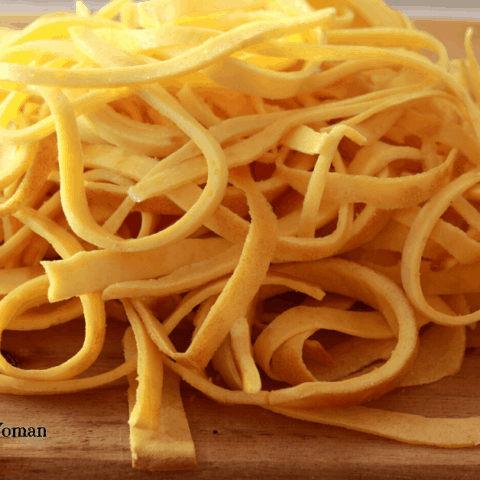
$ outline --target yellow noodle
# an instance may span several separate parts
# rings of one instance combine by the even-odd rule
[[[479,444],[478,419],[433,419],[357,406],[399,387],[429,383],[458,372],[467,346],[465,325],[473,327],[480,318],[478,294],[480,267],[479,161],[480,155],[480,68],[473,52],[471,29],[465,36],[466,60],[450,61],[444,45],[379,0],[295,0],[257,1],[114,0],[95,13],[78,1],[75,14],[45,15],[21,32],[2,36],[0,52],[0,268],[0,333],[6,329],[34,331],[85,316],[83,347],[64,363],[50,368],[26,370],[12,365],[0,354],[0,393],[55,394],[96,387],[128,375],[130,443],[134,468],[154,470],[195,467],[195,452],[180,394],[180,379],[221,403],[259,405],[288,416],[350,428],[408,442],[453,447]],[[103,348],[107,316],[129,323],[123,339],[125,363],[103,375],[73,380],[95,361]],[[334,330],[350,337],[328,348]],[[423,55],[423,48],[439,56],[436,62]],[[210,365],[218,374],[210,378]]]

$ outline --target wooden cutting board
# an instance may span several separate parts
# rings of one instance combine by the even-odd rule
[[[128,440],[126,381],[120,380],[114,385],[82,393],[57,396],[0,396],[0,427],[45,427],[48,437],[27,439],[0,438],[0,474],[1,478],[29,480],[66,478],[72,480],[94,477],[101,478],[184,480],[227,479],[392,479],[477,479],[480,473],[480,448],[447,450],[430,447],[407,445],[366,434],[290,419],[253,406],[225,406],[217,404],[184,384],[182,394],[197,453],[198,469],[193,471],[149,473],[132,469]],[[400,389],[370,404],[377,407],[430,416],[468,417],[480,415],[477,386],[480,382],[480,349],[471,348],[468,352],[463,369],[460,374],[429,386]],[[74,354],[81,346],[79,339],[84,329],[81,320],[46,331],[22,333],[5,332],[1,349],[7,351],[22,368],[43,368],[57,364]],[[468,22],[418,20],[417,26],[433,33],[444,41],[453,57],[463,55],[463,35]],[[97,363],[87,373],[96,374],[114,367],[122,361],[121,338],[126,324],[110,320],[108,327],[107,349]],[[33,16],[4,16],[0,17],[0,26],[11,25],[20,28],[32,20]],[[478,34],[475,40],[476,49],[480,54],[480,42]],[[57,339],[54,346],[49,345],[52,334]]]

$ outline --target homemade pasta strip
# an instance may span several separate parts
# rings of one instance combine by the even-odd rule
[[[132,373],[128,376],[129,384],[128,395],[130,415],[129,419],[130,431],[130,443],[132,454],[132,465],[137,468],[150,470],[188,468],[196,468],[194,447],[181,399],[179,377],[164,368],[162,358],[155,344],[151,341],[134,308],[127,299],[123,303],[132,327],[126,331],[124,338],[125,359],[137,358],[137,376]]]
[[[299,384],[305,381],[315,381],[315,378],[309,372],[304,363],[303,356],[310,357],[314,357],[318,360],[331,366],[333,364],[333,360],[319,342],[307,339],[312,334],[311,330],[291,337],[278,348],[273,354],[271,359],[273,371],[277,372],[281,379],[293,385]]]
[[[446,161],[440,166],[423,173],[406,177],[387,178],[383,179],[367,175],[355,176],[334,172],[327,173],[324,194],[324,199],[339,202],[357,202],[366,203],[381,208],[388,209],[403,208],[415,205],[426,200],[443,187],[448,181],[455,158],[455,153],[451,153]],[[294,188],[302,194],[306,193],[310,179],[312,173],[290,169],[286,166],[279,164],[278,169],[280,175]]]
[[[4,269],[0,270],[0,295],[5,295],[17,287],[30,280],[44,274],[45,272],[41,265],[36,267],[25,267],[13,269]]]
[[[311,176],[304,200],[297,235],[301,237],[313,238],[315,234],[315,223],[326,181],[326,177],[337,148],[343,136],[345,136],[361,144],[365,141],[365,138],[355,130],[350,127],[340,126],[331,130],[326,136],[323,147]]]
[[[337,107],[337,109],[327,108],[323,105],[292,114],[276,121],[261,131],[225,149],[225,158],[229,168],[245,165],[257,159],[263,155],[270,149],[278,145],[284,135],[299,124],[344,116],[359,112],[364,112],[365,105],[359,104],[348,104],[343,107]],[[137,200],[142,200],[151,196],[158,195],[191,182],[203,181],[208,173],[203,158],[195,157],[190,160],[161,173],[151,172],[148,178],[142,182],[142,193]],[[139,187],[131,189],[131,193],[137,195]],[[293,175],[289,172],[287,183],[291,183]],[[310,175],[306,172],[302,172],[301,180]],[[298,190],[303,194],[307,188],[303,186]],[[435,181],[435,175],[429,174],[429,177]],[[360,185],[356,190],[361,190]],[[328,193],[328,181],[326,191]],[[446,171],[445,167],[440,170]],[[296,185],[291,186],[298,189]],[[278,170],[281,175],[282,170]]]
[[[14,377],[29,379],[44,379],[62,380],[70,378],[82,372],[94,362],[102,349],[106,331],[104,302],[99,294],[92,293],[80,296],[84,310],[86,330],[84,344],[78,353],[61,365],[43,370],[24,370],[11,365],[0,355],[0,370]],[[3,312],[1,330],[5,329],[11,319],[32,306],[44,303],[45,295],[49,283],[45,274],[26,283],[10,292],[0,303],[0,310]],[[40,235],[49,239],[63,256],[67,257],[82,250],[76,239],[48,218],[31,209],[24,207],[21,212],[17,212],[17,217]]]
[[[464,326],[450,327],[439,325],[430,325],[426,331],[420,335],[420,347],[419,354],[413,368],[402,381],[400,386],[405,386],[420,385],[437,381],[446,376],[456,374],[460,369],[464,357],[466,341],[466,334]]]
[[[0,263],[4,266],[8,259],[19,255],[34,235],[33,231],[25,226],[17,231],[14,235],[7,239],[0,247]],[[48,217],[57,215],[61,210],[60,197],[58,193],[56,193],[41,206],[38,210],[38,212]]]
[[[165,365],[177,374],[181,378],[195,388],[203,393],[208,397],[222,403],[235,404],[258,405],[265,405],[268,401],[269,392],[262,390],[259,393],[249,394],[240,390],[235,391],[226,389],[215,384],[208,380],[196,370],[185,367],[178,362],[174,362],[164,356],[164,361]]]
[[[448,54],[444,45],[438,40],[428,33],[416,30],[411,30],[388,28],[365,28],[363,29],[351,29],[343,30],[337,29],[328,31],[327,35],[329,44],[334,45],[352,45],[379,46],[388,47],[401,45],[405,48],[411,48],[415,50],[426,48],[438,55],[439,59],[437,63],[441,66],[446,66],[448,59]]]
[[[304,86],[318,68],[318,62],[314,62],[307,64],[305,68],[299,71],[279,72],[260,67],[243,60],[236,58],[228,58],[218,61],[202,71],[207,77],[221,85],[249,95],[271,99],[279,99],[290,98],[298,93],[310,90]],[[275,85],[274,89],[271,85]]]
[[[242,380],[238,371],[238,368],[235,362],[231,346],[230,338],[228,335],[227,337],[217,350],[212,359],[212,366],[221,376],[224,382],[233,390],[243,390]]]
[[[101,292],[108,286],[118,282],[155,278],[167,275],[188,264],[199,262],[224,251],[230,246],[225,240],[215,238],[202,240],[198,239],[186,239],[174,244],[145,251],[135,252],[117,252],[106,250],[100,250],[89,252],[79,252],[75,255],[65,260],[41,263],[50,281],[49,292],[49,301],[54,302],[91,292]],[[92,283],[92,274],[96,281]]]
[[[0,174],[0,188],[4,188],[16,181],[26,172],[34,161],[38,146],[37,144],[31,144],[27,146],[21,146],[17,148],[13,148],[6,152],[11,158],[6,161],[2,158],[2,163],[5,167]]]
[[[282,379],[270,368],[270,362],[275,351],[289,339],[301,333],[308,332],[310,337],[316,330],[327,329],[335,330],[362,338],[390,338],[394,335],[383,317],[376,312],[353,312],[334,309],[300,306],[289,310],[280,315],[266,327],[257,339],[253,347],[255,358],[264,371],[273,379]]]
[[[83,306],[79,298],[74,298],[63,304],[58,305],[53,309],[49,309],[44,312],[35,311],[31,312],[27,311],[11,319],[7,326],[7,330],[21,330],[25,331],[45,329],[61,324],[66,323],[83,315]]]
[[[222,121],[219,117],[215,115],[206,103],[196,96],[189,83],[187,83],[178,91],[177,95],[184,108],[190,112],[198,121],[208,128],[218,124]]]
[[[252,221],[239,262],[230,279],[209,313],[198,333],[185,353],[176,359],[197,367],[205,367],[222,341],[236,320],[244,314],[246,306],[253,298],[263,281],[274,253],[278,235],[277,220],[269,204],[257,189],[249,173],[243,169],[230,176],[231,181],[245,192],[249,203]]]
[[[286,42],[271,41],[265,46],[260,46],[255,49],[257,53],[261,53],[267,55],[294,58],[311,61],[319,60],[328,61],[349,60],[355,58],[374,58],[391,61],[393,65],[401,65],[414,68],[429,74],[433,74],[443,81],[458,97],[464,105],[475,129],[479,115],[478,110],[464,87],[453,79],[444,69],[434,64],[418,55],[397,49],[394,50],[384,49],[377,47],[340,46],[328,45],[287,44]]]
[[[40,142],[38,146],[32,146],[34,158],[32,164],[16,188],[14,194],[7,199],[6,197],[0,205],[0,215],[5,216],[15,213],[21,206],[30,204],[40,194],[41,198],[45,194],[44,190],[46,181],[50,172],[54,166],[55,158],[54,154],[55,148],[52,144],[53,138],[47,138]]]
[[[3,394],[26,395],[44,395],[73,393],[102,386],[125,376],[136,369],[136,357],[133,357],[119,366],[107,372],[95,376],[77,379],[50,381],[17,378],[4,375],[0,377],[0,392]]]
[[[151,279],[142,281],[115,283],[109,285],[103,292],[103,299],[126,298],[156,295],[160,297],[171,295],[175,293],[183,293],[232,272],[238,263],[244,245],[235,245],[220,253],[216,254],[205,260],[196,262],[192,261],[187,265],[181,267],[159,279]]]
[[[362,112],[367,108],[374,105],[375,101],[386,96],[410,92],[412,88],[401,87],[389,89],[385,92],[372,92],[353,99],[340,100],[336,105],[330,104],[307,108],[304,112],[297,110],[276,112],[253,116],[249,115],[229,119],[209,129],[220,144],[237,136],[247,136],[271,125],[271,129],[261,135],[262,141],[271,142],[270,138],[273,132],[278,129],[278,125],[272,125],[277,121],[282,120],[287,121],[287,117],[291,116],[295,121],[294,125],[298,123],[297,116],[305,122],[314,121],[352,115]],[[194,142],[190,141],[183,147],[176,152],[159,163],[149,174],[146,178],[130,189],[132,197],[144,200],[149,194],[145,190],[149,188],[146,181],[148,177],[152,177],[177,165],[184,160],[196,156],[200,151]],[[257,142],[256,138],[245,142],[245,150],[251,149]]]
[[[180,378],[166,368],[164,375],[162,394],[162,409],[161,424],[158,431],[153,432],[135,427],[131,427],[130,443],[133,457],[132,465],[136,468],[153,471],[164,470],[180,470],[197,468],[194,445],[185,413],[183,409],[182,400],[180,393]]]
[[[261,389],[261,378],[252,354],[251,333],[251,327],[246,317],[240,317],[231,328],[230,335],[231,347],[234,361],[239,372],[243,388],[246,393],[253,394],[258,393]]]
[[[337,344],[328,350],[328,353],[334,361],[334,365],[323,364],[307,358],[305,360],[305,368],[308,372],[309,377],[316,381],[333,381],[345,378],[381,360],[386,361],[390,358],[392,353],[395,348],[396,340],[394,339],[377,340],[367,339],[357,337],[353,337]]]
[[[11,130],[4,128],[16,114],[16,110],[26,99],[25,93],[18,97],[19,106],[5,110],[8,103],[2,105],[0,112],[0,140],[7,145],[26,145],[42,139],[55,132],[55,122],[51,115],[38,121],[33,125],[16,130]],[[81,115],[97,108],[105,103],[126,97],[131,94],[131,90],[127,88],[112,89],[95,90],[80,96],[72,102],[72,106],[76,115]]]
[[[162,412],[161,407],[163,377],[163,365],[160,353],[154,344],[148,336],[141,321],[130,302],[127,300],[123,300],[123,304],[134,333],[137,347],[137,379],[138,385],[136,389],[136,400],[134,405],[130,412],[129,425],[134,428],[155,432],[159,430]]]
[[[380,231],[370,240],[362,244],[362,248],[370,250],[375,250],[380,249],[397,252],[402,252],[404,247],[407,236],[409,231],[408,227],[394,219],[388,219],[388,220]],[[423,255],[424,258],[431,259],[438,257],[438,256],[446,251],[443,248],[430,238],[427,242]]]
[[[480,262],[472,264],[460,264],[456,265],[451,268],[436,272],[432,271],[422,272],[421,285],[425,295],[439,295],[458,294],[471,293],[480,291],[480,286],[478,280],[480,272]]]
[[[431,232],[430,239],[434,241],[442,247],[459,262],[469,264],[478,261],[480,254],[480,247],[477,241],[476,241],[459,228],[439,218]],[[394,218],[399,222],[411,228],[415,219],[418,215],[420,211],[420,207],[411,207],[413,208],[403,210],[397,213]]]
[[[86,86],[90,87],[111,86],[140,83],[150,83],[154,81],[165,80],[187,74],[204,68],[218,60],[226,57],[242,48],[264,42],[273,37],[284,36],[293,31],[304,30],[327,23],[334,17],[336,11],[332,8],[328,8],[311,15],[278,21],[260,21],[240,26],[206,41],[201,45],[188,51],[183,54],[166,61],[149,65],[131,67],[127,69],[110,67],[99,72],[94,69],[65,72],[62,78],[58,77],[56,70],[5,63],[0,63],[0,79],[20,83],[30,83],[34,79],[34,85],[58,86]],[[111,78],[115,78],[114,84]]]
[[[479,435],[480,417],[458,418],[430,418],[416,415],[360,406],[338,409],[315,409],[268,406],[269,410],[298,419],[353,429],[361,432],[373,434],[413,444],[421,444],[451,448],[456,448],[476,445],[479,441]]]
[[[402,282],[409,299],[416,308],[433,321],[445,325],[463,325],[477,321],[479,317],[479,312],[473,312],[469,314],[460,316],[453,316],[439,312],[429,305],[424,297],[420,283],[420,274],[419,270],[422,252],[425,246],[426,242],[438,220],[453,199],[480,181],[480,171],[476,168],[456,179],[431,198],[423,207],[416,217],[407,237],[402,257]]]
[[[19,34],[13,37],[2,45],[2,47],[9,47],[22,44],[34,40],[43,40],[58,37],[68,38],[68,28],[75,26],[86,26],[107,27],[115,29],[124,28],[116,22],[101,19],[76,17],[75,15],[61,15],[59,16],[53,15],[38,18],[33,23],[28,26]]]
[[[85,114],[78,119],[80,129],[80,135],[83,141],[92,141],[91,134],[95,135],[96,144],[100,144],[102,140],[109,143],[125,149],[146,155],[159,156],[165,156],[173,152],[184,144],[187,139],[184,134],[180,129],[159,125],[151,125],[133,121],[126,118],[110,108],[106,108],[92,113]]]
[[[196,306],[211,296],[220,293],[228,281],[228,278],[221,278],[189,292],[182,300],[175,311],[166,319],[163,325],[169,334],[174,329],[183,318],[186,315]],[[320,301],[324,298],[325,293],[319,286],[312,282],[307,282],[293,276],[271,271],[266,274],[263,285],[281,285],[306,294]]]
[[[80,177],[76,177],[74,171],[70,172],[66,170],[65,160],[62,161],[64,151],[69,148],[66,143],[67,139],[75,146],[77,150],[81,150],[78,131],[72,129],[72,111],[63,98],[61,100],[64,109],[68,109],[70,114],[68,120],[62,116],[51,106],[59,131],[59,155],[60,173],[65,183],[72,184],[71,188],[67,192],[61,189],[62,201],[65,205],[65,213],[73,230],[82,238],[98,246],[109,246],[113,249],[119,249],[120,245],[125,245],[124,250],[129,251],[142,250],[170,242],[182,235],[186,236],[196,230],[201,224],[201,220],[210,215],[220,203],[227,184],[227,173],[223,151],[213,137],[187,112],[180,105],[171,95],[161,87],[140,90],[139,95],[151,106],[169,117],[183,130],[191,136],[205,155],[209,172],[209,176],[205,188],[196,204],[177,222],[171,227],[152,236],[123,241],[103,230],[96,224],[89,213],[85,200],[80,205],[72,201],[76,189],[80,198],[85,199],[85,195],[80,173],[82,166],[82,158],[77,151],[75,163],[77,172]],[[132,60],[119,52],[114,57],[113,63],[132,64]],[[58,102],[61,92],[56,91]],[[112,62],[102,55],[102,60]],[[47,97],[54,102],[53,97]]]

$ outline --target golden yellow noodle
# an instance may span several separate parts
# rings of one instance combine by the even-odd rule
[[[0,331],[45,329],[84,316],[85,336],[81,349],[62,364],[45,369],[28,370],[12,365],[0,354],[0,392],[12,394],[57,394],[97,387],[127,375],[130,439],[133,467],[152,470],[196,468],[195,452],[180,394],[181,379],[218,402],[256,405],[296,418],[345,427],[407,442],[460,448],[480,443],[479,419],[436,419],[360,406],[396,388],[431,383],[460,371],[470,329],[480,318],[480,68],[473,53],[471,29],[465,35],[466,60],[450,60],[444,45],[379,0],[296,0],[207,2],[114,0],[94,14],[80,1],[76,13],[41,17],[22,31],[2,34],[0,46],[0,296]],[[127,322],[123,342],[125,363],[102,375],[75,379],[96,361],[104,346],[107,316]]]

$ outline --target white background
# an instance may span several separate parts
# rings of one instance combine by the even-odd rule
[[[387,3],[405,12],[408,16],[415,17],[440,17],[466,19],[480,19],[480,0],[422,0],[419,2],[412,0],[387,0]],[[50,10],[75,10],[75,0],[30,0],[26,1],[6,0],[0,0],[0,12],[11,13],[27,13],[40,12]],[[101,7],[106,2],[101,0],[84,0],[84,2],[90,9],[95,10]]]

